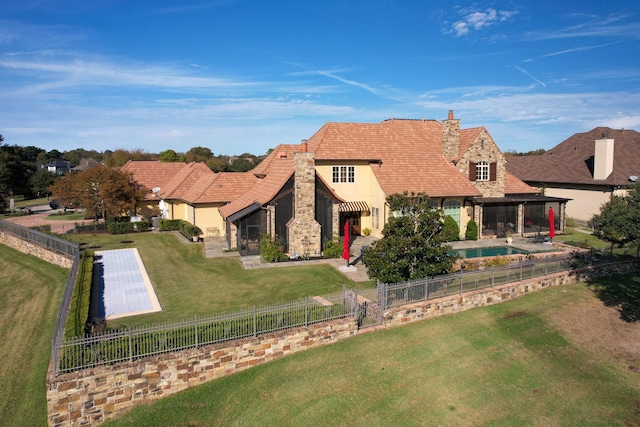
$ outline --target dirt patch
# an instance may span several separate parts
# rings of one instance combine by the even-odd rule
[[[573,342],[589,351],[605,352],[618,362],[626,364],[630,370],[637,372],[640,368],[640,322],[628,322],[621,319],[620,313],[615,307],[607,307],[603,302],[596,298],[591,298],[560,311],[554,311],[549,317],[549,321]]]
[[[504,319],[514,318],[526,316],[529,313],[522,311],[515,311],[517,312],[512,312],[508,313],[503,316]]]

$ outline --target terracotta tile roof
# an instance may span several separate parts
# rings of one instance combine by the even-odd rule
[[[477,128],[463,129],[460,130],[460,146],[459,155],[457,158],[468,150],[471,146],[475,140],[485,128],[483,127],[475,127]]]
[[[268,173],[261,178],[254,178],[254,184],[252,188],[228,204],[218,209],[224,219],[225,218],[255,203],[263,205],[273,199],[294,173],[293,156],[281,158],[275,155],[275,149],[264,161],[269,160],[268,169]],[[269,158],[272,155],[277,158]],[[255,171],[251,171],[246,173],[248,174]]]
[[[512,174],[505,170],[505,196],[521,194],[538,194],[540,190],[537,190],[516,177]]]
[[[543,154],[532,156],[508,156],[507,170],[524,181],[535,183],[541,182],[575,184],[630,185],[629,176],[640,176],[640,133],[633,130],[617,130],[606,127],[598,127],[586,133],[577,133]],[[614,139],[614,152],[613,171],[606,180],[593,180],[593,158],[595,151],[595,140],[602,139],[603,134],[610,139]]]
[[[158,187],[164,191],[165,187],[169,187],[169,182],[187,165],[183,163],[165,162],[155,161],[128,161],[121,170],[133,173],[136,181],[149,190],[148,199],[152,199],[154,197],[151,192],[151,188]]]
[[[455,166],[446,160],[442,153],[442,124],[434,120],[416,120],[392,119],[375,124],[359,123],[327,123],[308,140],[308,150],[315,152],[316,160],[368,160],[372,162],[371,167],[383,190],[387,194],[406,191],[423,192],[432,197],[467,196],[479,196],[480,193],[464,174],[460,173]],[[471,135],[472,131],[464,134]]]

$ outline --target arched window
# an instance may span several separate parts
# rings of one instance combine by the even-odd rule
[[[450,216],[454,219],[459,227],[461,227],[460,221],[461,211],[461,205],[459,201],[455,200],[449,200],[444,202],[444,213],[445,217]]]

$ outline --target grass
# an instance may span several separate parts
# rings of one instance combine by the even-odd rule
[[[0,402],[0,424],[8,426],[46,426],[45,380],[50,357],[50,342],[64,287],[68,274],[68,270],[54,266],[39,259],[16,251],[0,244],[0,327]]]
[[[573,343],[570,330],[562,330],[549,320],[555,313],[582,303],[599,303],[591,290],[582,283],[542,291],[506,303],[422,322],[403,327],[359,336],[334,345],[301,353],[196,387],[150,404],[137,407],[104,426],[163,426],[342,425],[367,426],[408,425],[638,425],[640,409],[640,376],[608,354]]]
[[[205,259],[202,244],[190,243],[178,238],[175,233],[144,233],[115,236],[107,235],[83,235],[73,237],[76,241],[81,240],[89,247],[98,247],[95,251],[137,247],[162,307],[162,312],[136,316],[110,321],[108,326],[112,328],[145,324],[188,318],[194,315],[204,315],[291,301],[310,296],[331,294],[342,290],[343,285],[349,288],[373,287],[373,282],[354,282],[329,265],[298,266],[245,270],[238,258],[227,258]]]
[[[66,212],[58,211],[60,212],[53,213],[47,216],[47,219],[50,220],[57,221],[84,220],[86,216],[84,212]]]

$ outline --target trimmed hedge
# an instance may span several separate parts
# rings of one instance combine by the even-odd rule
[[[95,222],[90,224],[83,224],[75,223],[75,232],[78,234],[105,234],[109,232],[107,223],[97,223]]]
[[[167,219],[161,219],[158,224],[159,230],[162,231],[178,231],[184,236],[190,240],[194,235],[195,237],[203,233],[200,228],[188,222],[183,220]]]
[[[111,222],[107,224],[108,230],[110,234],[129,234],[137,232],[143,232],[149,230],[150,226],[150,221],[140,221],[138,222]]]
[[[94,255],[94,251],[84,251],[81,258],[75,285],[68,318],[65,327],[64,337],[67,339],[75,337],[81,337],[85,335],[85,330],[88,320],[91,295],[92,278]]]

